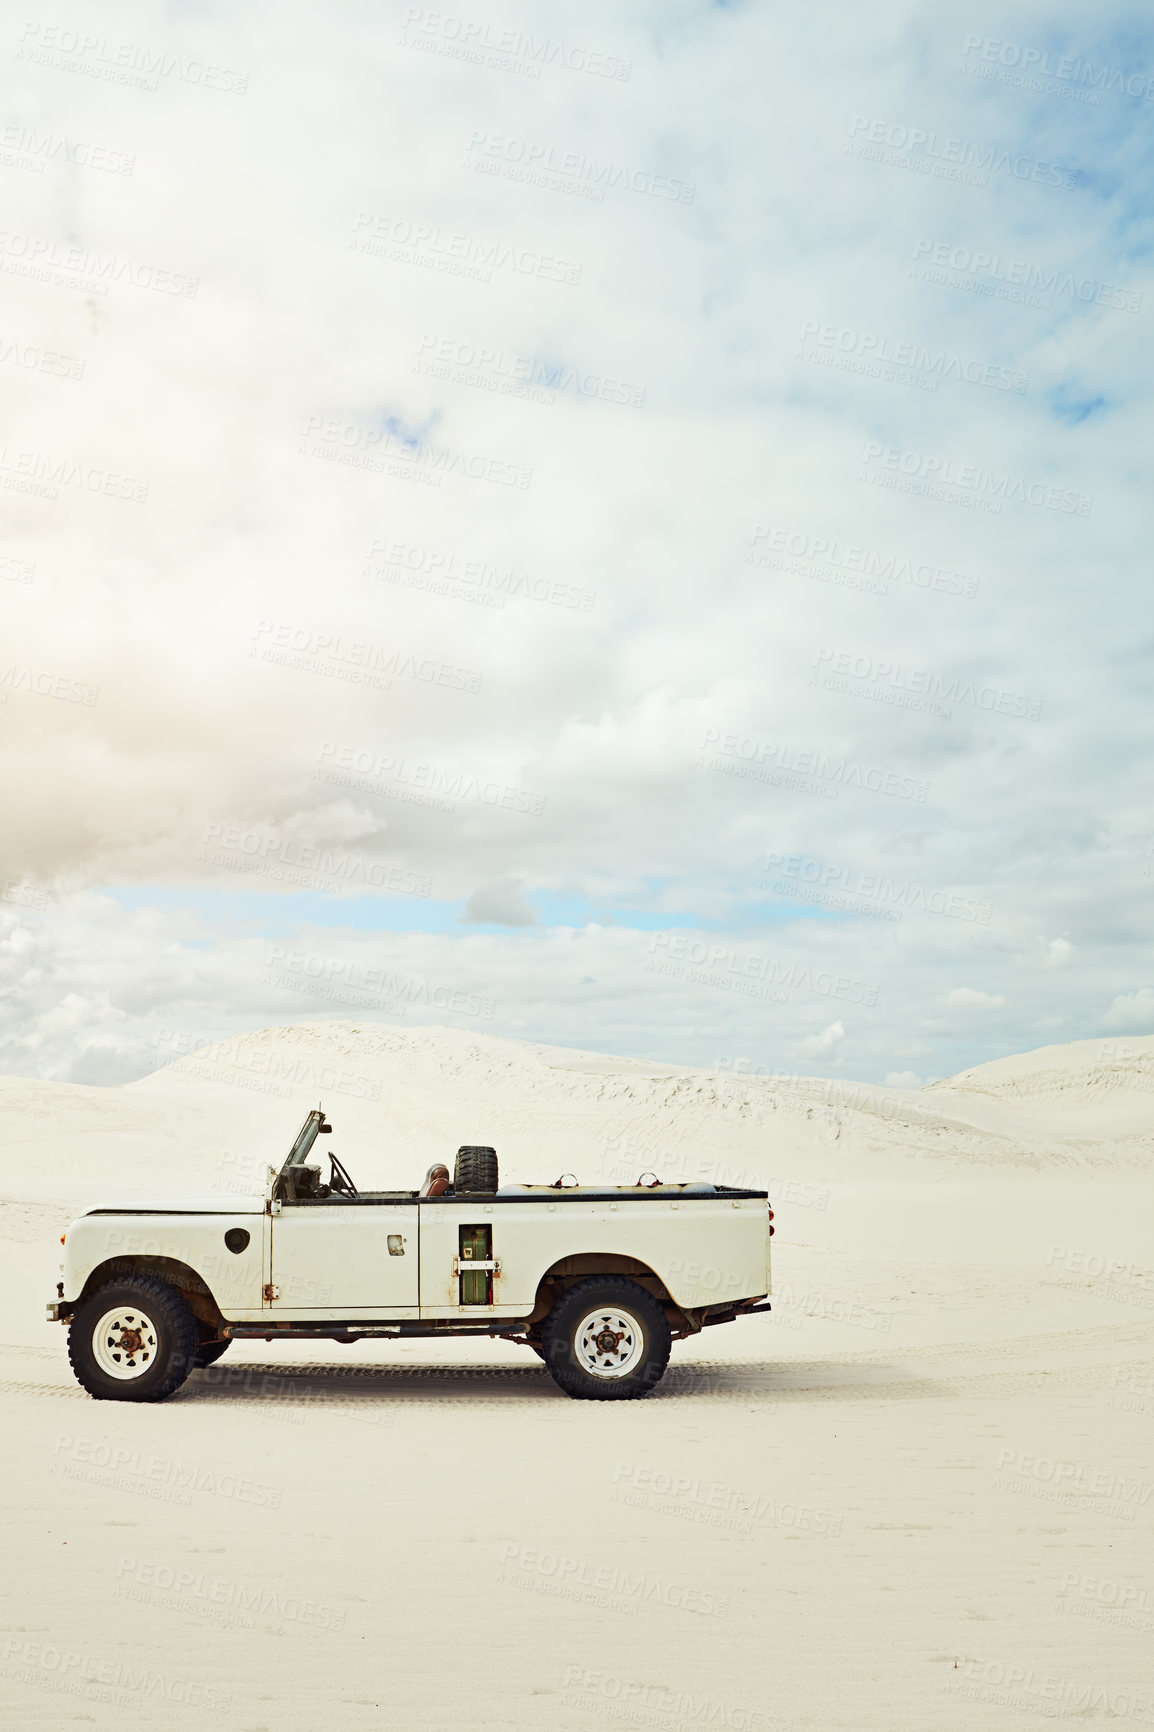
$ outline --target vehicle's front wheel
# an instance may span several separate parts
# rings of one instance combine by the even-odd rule
[[[557,1384],[569,1395],[578,1399],[623,1400],[647,1395],[661,1379],[669,1359],[671,1337],[668,1322],[660,1305],[643,1287],[628,1278],[592,1277],[575,1284],[556,1302],[543,1327],[544,1361]]]
[[[68,1354],[76,1379],[93,1398],[142,1402],[164,1400],[182,1385],[196,1362],[198,1343],[197,1321],[182,1294],[166,1283],[150,1276],[130,1275],[97,1290],[75,1310],[69,1329]]]

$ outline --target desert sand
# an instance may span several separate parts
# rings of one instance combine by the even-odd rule
[[[696,1070],[438,1030],[321,1023],[264,1031],[184,1055],[174,1040],[155,1075],[115,1089],[0,1078],[3,1280],[0,1368],[7,1440],[2,1714],[13,1728],[230,1726],[244,1732],[640,1727],[853,1732],[1008,1732],[1053,1716],[1139,1727],[1154,1723],[1154,1278],[1150,1254],[1154,1038],[1081,1042],[1000,1060],[919,1090]],[[470,1141],[496,1145],[504,1179],[635,1179],[643,1171],[769,1188],[776,1212],[774,1311],[675,1345],[669,1375],[650,1399],[621,1405],[570,1402],[528,1351],[495,1341],[274,1348],[243,1342],[164,1405],[93,1403],[70,1377],[63,1329],[43,1323],[67,1219],[91,1201],[249,1190],[319,1099],[336,1126],[331,1144],[362,1185],[417,1185],[428,1164]]]

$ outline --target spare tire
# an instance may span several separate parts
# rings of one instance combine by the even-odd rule
[[[498,1163],[495,1149],[487,1146],[461,1146],[457,1153],[454,1172],[454,1191],[455,1195],[470,1194],[495,1194],[498,1187]]]

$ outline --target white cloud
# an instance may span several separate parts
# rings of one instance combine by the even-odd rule
[[[1154,1028],[1154,989],[1146,987],[1127,994],[1118,995],[1111,1003],[1104,1020],[1106,1028],[1124,1030]]]
[[[61,893],[35,923],[52,986],[7,963],[36,1004],[147,998],[162,1021],[229,1018],[226,980],[264,1021],[270,996],[238,926],[197,927],[203,966],[159,916],[169,947],[146,955],[102,914],[77,943],[85,886],[370,893],[419,884],[453,908],[451,936],[397,937],[469,977],[475,940],[497,943],[512,1033],[599,1035],[538,973],[560,941],[542,927],[486,934],[456,906],[525,912],[491,886],[709,919],[718,943],[852,983],[829,1011],[852,1013],[855,1062],[877,1069],[920,1040],[939,1073],[1030,1043],[1042,1014],[1068,1015],[1071,1038],[1089,1031],[1087,1009],[1150,978],[1144,849],[1132,815],[1135,766],[1150,757],[1152,718],[1131,624],[1144,608],[1150,498],[1132,462],[1146,414],[1131,310],[1063,283],[1150,294],[1130,230],[1136,105],[1113,92],[1096,108],[994,88],[960,72],[953,18],[896,5],[841,16],[833,56],[820,10],[587,6],[582,39],[633,66],[623,81],[548,64],[536,79],[418,49],[365,8],[329,19],[319,57],[311,8],[259,0],[249,9],[169,9],[149,50],[251,74],[245,95],[164,76],[154,93],[20,58],[10,119],[134,156],[131,176],[48,159],[42,173],[5,170],[5,500],[1,877]],[[674,1012],[637,990],[620,951],[597,956],[613,1044],[648,1054],[664,1039],[725,1051],[730,993],[681,977]],[[1086,179],[1067,189],[991,171],[951,182],[848,147],[929,114],[941,135],[1075,165]],[[769,1063],[786,1066],[802,987],[787,1007],[753,999]],[[1002,1004],[997,1034],[959,1040],[941,1004]],[[127,40],[116,9],[94,0],[82,33]],[[1111,607],[1087,609],[1087,572],[1109,565]],[[754,907],[767,901],[812,918],[767,931]],[[1007,263],[1056,286],[1003,295]],[[492,0],[493,30],[525,26],[509,0]],[[42,353],[75,357],[79,379],[31,364]],[[1130,15],[1109,5],[1093,25],[1105,41]],[[989,990],[966,1000],[947,988],[972,972]]]
[[[996,1007],[1005,1004],[1004,995],[990,994],[978,989],[966,987],[958,987],[946,994],[942,1001],[945,1005],[972,1007]]]
[[[466,923],[489,924],[514,927],[522,927],[537,924],[537,917],[520,884],[515,879],[500,879],[478,887],[467,900],[461,919]]]
[[[892,1071],[886,1074],[884,1079],[886,1086],[907,1089],[921,1088],[923,1079],[915,1072],[911,1070],[904,1071]]]
[[[799,1050],[803,1056],[814,1058],[827,1058],[835,1053],[845,1036],[846,1031],[840,1020],[832,1023],[820,1032],[805,1037],[799,1044]]]

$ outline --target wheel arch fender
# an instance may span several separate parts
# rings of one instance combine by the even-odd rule
[[[199,1322],[215,1328],[223,1324],[225,1320],[204,1278],[186,1263],[164,1255],[141,1253],[110,1257],[94,1267],[88,1275],[81,1292],[71,1306],[73,1312],[99,1289],[130,1275],[148,1275],[165,1282],[181,1293]]]
[[[634,1256],[617,1252],[589,1252],[568,1255],[559,1259],[543,1272],[538,1284],[534,1307],[529,1320],[530,1325],[539,1324],[558,1301],[572,1286],[592,1275],[623,1276],[635,1282],[651,1294],[663,1308],[675,1334],[686,1331],[688,1319],[671,1295],[665,1283],[649,1264]]]

